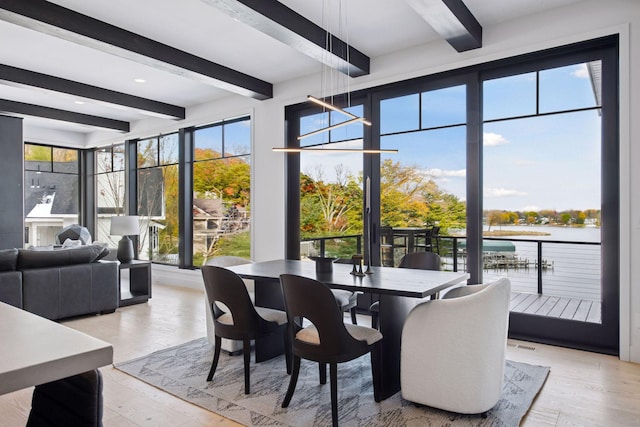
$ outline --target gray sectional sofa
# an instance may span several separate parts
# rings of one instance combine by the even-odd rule
[[[81,315],[113,312],[118,306],[118,293],[119,289],[118,266],[116,262],[100,260],[109,253],[109,249],[98,245],[88,245],[64,249],[46,250],[12,249],[0,250],[0,301],[4,302],[49,319],[54,320]]]

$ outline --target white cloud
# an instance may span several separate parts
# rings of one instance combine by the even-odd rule
[[[484,191],[484,197],[493,198],[498,198],[516,196],[526,196],[528,193],[516,190],[512,190],[503,188],[486,188]]]
[[[429,169],[422,171],[425,175],[434,179],[441,179],[449,177],[466,177],[466,169],[454,170],[444,170],[436,168],[431,168],[433,169]]]
[[[514,163],[518,166],[529,166],[536,165],[537,163],[537,162],[529,160],[518,160]]]
[[[535,205],[528,205],[530,206],[526,206],[521,210],[524,212],[528,212],[530,211],[537,212],[541,209],[539,206]]]
[[[589,78],[589,73],[586,64],[580,64],[572,71],[571,75],[578,78]]]
[[[485,132],[483,135],[483,145],[486,146],[496,146],[506,144],[510,143],[509,142],[504,136],[494,133],[490,132]]]

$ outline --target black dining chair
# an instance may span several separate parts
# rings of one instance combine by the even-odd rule
[[[326,384],[326,363],[330,368],[330,382],[331,406],[333,426],[338,426],[337,389],[337,364],[355,359],[371,352],[372,375],[375,401],[381,401],[380,381],[377,371],[380,344],[383,337],[380,332],[372,328],[344,323],[342,314],[329,287],[316,280],[295,275],[285,274],[280,276],[288,322],[289,338],[292,346],[293,360],[293,367],[288,388],[282,404],[283,409],[288,407],[294,393],[300,369],[301,359],[319,362],[320,384]],[[308,320],[311,324],[303,328],[302,319]]]
[[[402,259],[398,268],[407,268],[427,270],[441,270],[441,258],[436,252],[413,252],[405,255]],[[379,326],[379,301],[376,301],[368,308],[371,315],[371,327],[377,329]]]
[[[38,385],[33,389],[31,408],[26,425],[26,427],[49,427],[62,426],[103,427],[103,381],[101,372],[97,369],[47,383]]]
[[[245,395],[250,393],[250,365],[251,340],[270,335],[283,335],[287,372],[291,371],[289,344],[289,338],[286,332],[287,326],[287,317],[285,312],[267,308],[254,306],[242,278],[235,273],[225,268],[209,265],[205,265],[201,267],[209,308],[214,319],[215,341],[214,356],[207,380],[212,381],[220,357],[222,338],[242,341],[243,345],[244,367],[244,383]]]

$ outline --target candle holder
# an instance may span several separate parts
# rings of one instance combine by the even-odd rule
[[[355,276],[364,276],[365,274],[362,269],[362,266],[363,256],[359,254],[356,254],[352,256],[353,268],[350,274],[354,275]]]

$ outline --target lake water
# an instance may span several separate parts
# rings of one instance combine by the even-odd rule
[[[538,246],[536,241],[542,241],[542,265],[548,266],[542,270],[543,292],[546,295],[601,301],[601,267],[600,263],[601,253],[601,229],[592,227],[578,228],[547,226],[492,226],[491,230],[542,232],[548,235],[520,235],[497,237],[502,240],[511,241],[515,246],[515,258],[528,261],[529,268],[488,268],[483,271],[484,281],[505,275],[511,279],[514,292],[537,293],[538,255]],[[545,243],[545,241],[572,242],[587,242],[596,244],[553,243]],[[514,241],[510,239],[527,240],[533,241]]]

